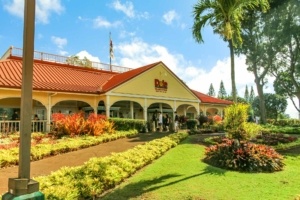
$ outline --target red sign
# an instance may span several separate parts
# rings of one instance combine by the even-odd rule
[[[166,81],[162,80],[161,81],[157,79],[154,80],[155,90],[158,92],[167,92],[168,87],[168,83]]]

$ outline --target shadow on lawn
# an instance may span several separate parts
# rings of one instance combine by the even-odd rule
[[[300,155],[300,147],[299,145],[288,149],[281,150],[277,150],[277,152],[284,156],[288,156],[297,157]]]
[[[183,181],[188,181],[193,178],[206,174],[219,175],[223,175],[227,171],[222,169],[220,169],[212,166],[208,166],[200,173],[196,174],[185,177],[183,176],[185,175],[175,174],[169,174],[153,179],[149,180],[145,180],[135,183],[133,183],[129,184],[122,188],[117,188],[112,191],[104,196],[101,197],[101,199],[106,200],[113,200],[118,199],[118,200],[134,198],[141,196],[146,193],[165,187],[173,185]]]

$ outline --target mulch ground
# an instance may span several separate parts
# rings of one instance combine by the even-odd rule
[[[109,142],[105,143],[95,146],[55,156],[46,158],[38,161],[31,162],[31,178],[44,175],[48,175],[64,166],[72,167],[73,166],[79,166],[93,157],[102,157],[110,155],[112,153],[116,153],[125,151],[134,147],[140,144],[169,135],[170,133],[164,132],[160,133],[159,132],[155,133],[142,133],[130,138],[124,138]],[[18,166],[12,166],[14,167],[0,168],[0,194],[5,194],[8,190],[8,178],[18,178]]]

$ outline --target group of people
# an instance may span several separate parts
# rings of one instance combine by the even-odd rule
[[[158,131],[160,132],[165,131],[169,132],[170,130],[170,126],[172,123],[172,119],[169,115],[168,113],[162,114],[162,113],[155,110],[155,111],[152,116],[153,130],[154,131]],[[175,111],[175,121],[174,125],[175,131],[176,133],[178,130],[178,121],[179,119],[177,114]]]

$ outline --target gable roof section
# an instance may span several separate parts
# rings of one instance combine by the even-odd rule
[[[54,63],[36,62],[35,60],[34,64],[33,79],[33,90],[56,91],[68,92],[83,93],[98,93],[100,87],[108,80],[117,73],[115,73],[92,69],[71,66]],[[10,59],[6,60],[0,61],[0,87],[13,88],[21,88],[22,82],[22,60],[14,59]]]
[[[206,95],[200,92],[194,90],[190,90],[200,99],[201,103],[217,104],[222,104],[229,105],[234,103],[231,101],[220,99]]]
[[[159,62],[153,63],[145,66],[134,69],[129,71],[112,76],[110,80],[104,84],[100,92],[103,93],[103,92],[107,92],[112,89],[126,82],[150,69],[159,64],[162,63],[161,61]]]

